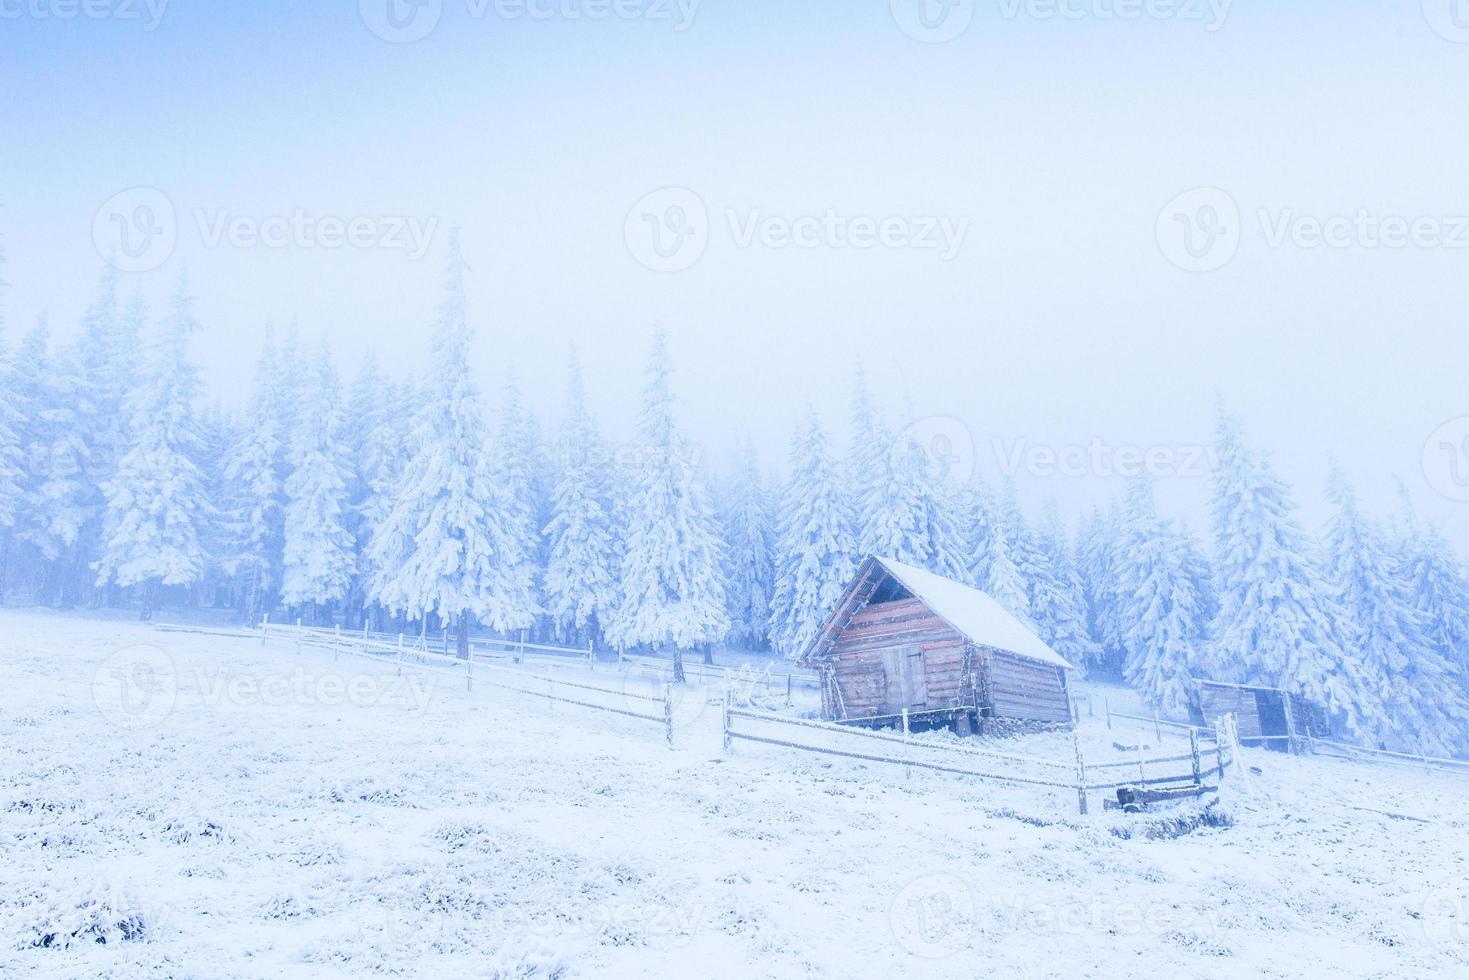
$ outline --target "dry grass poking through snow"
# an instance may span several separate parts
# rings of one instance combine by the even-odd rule
[[[671,752],[654,726],[488,690],[468,696],[451,681],[413,675],[400,682],[389,666],[237,640],[160,633],[131,624],[0,610],[0,976],[118,976],[842,977],[1347,976],[1415,978],[1469,976],[1469,780],[1460,777],[1247,752],[1262,774],[1209,811],[1183,811],[1177,821],[1071,814],[1068,798],[1018,795],[983,785],[741,744],[732,758],[719,755],[717,710],[695,711]],[[122,660],[154,666],[155,698],[117,703],[114,651],[142,644]]]

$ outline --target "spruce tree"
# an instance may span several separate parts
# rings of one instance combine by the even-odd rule
[[[158,339],[151,354],[145,382],[128,397],[130,435],[127,450],[118,462],[114,477],[105,484],[108,535],[97,569],[97,585],[143,586],[142,616],[152,618],[160,586],[190,585],[202,579],[204,558],[199,541],[200,528],[208,513],[203,478],[195,462],[200,448],[193,404],[198,388],[196,373],[185,357],[188,339],[197,328],[186,278],[181,275]]]
[[[899,557],[886,550],[893,545],[892,516],[885,511],[887,485],[891,477],[892,436],[867,382],[865,371],[859,364],[855,374],[851,413],[851,443],[845,466],[844,493],[850,502],[855,536],[854,555],[857,561],[874,554]]]
[[[1037,624],[1039,635],[1080,671],[1087,672],[1097,666],[1101,656],[1101,646],[1090,636],[1083,591],[1059,516],[1051,504],[1038,530],[1033,532],[1034,543],[1043,558],[1044,577],[1032,585],[1029,597],[1033,618]]]
[[[836,605],[855,570],[854,555],[855,532],[840,473],[830,453],[827,437],[813,411],[808,410],[807,418],[793,438],[790,457],[790,474],[783,493],[778,525],[770,635],[777,650],[789,659],[799,655]]]
[[[1409,600],[1422,618],[1425,637],[1434,649],[1454,670],[1460,690],[1469,695],[1469,574],[1449,543],[1435,527],[1420,528],[1414,525],[1399,548],[1399,564],[1408,586]]]
[[[1342,647],[1335,627],[1343,615],[1333,600],[1308,539],[1295,518],[1288,490],[1263,457],[1245,447],[1238,420],[1222,412],[1219,420],[1212,509],[1216,576],[1219,604],[1200,672],[1213,678],[1283,688],[1322,708],[1336,727],[1355,733],[1370,695],[1360,668]]]
[[[728,584],[727,606],[731,625],[730,637],[733,642],[751,649],[768,647],[774,579],[772,516],[753,448],[747,441],[743,447],[725,495],[723,511],[726,562],[725,577]]]
[[[694,460],[694,449],[675,429],[670,381],[671,369],[664,333],[656,332],[643,398],[622,579],[623,593],[613,634],[620,647],[644,645],[673,651],[674,681],[683,683],[683,653],[701,644],[710,644],[728,633],[729,625],[720,568],[722,557],[714,518],[702,476]]]
[[[531,624],[512,618],[518,609],[500,593],[499,564],[507,552],[507,537],[493,510],[494,495],[485,448],[485,432],[477,390],[468,365],[470,334],[467,318],[463,261],[457,230],[450,237],[444,287],[433,344],[433,366],[423,386],[423,401],[407,441],[413,452],[397,482],[393,506],[374,536],[370,552],[374,567],[373,596],[385,606],[416,620],[435,612],[443,622],[456,624],[458,656],[468,659],[468,635],[472,618],[487,620],[495,629],[522,628]]]
[[[1127,515],[1120,566],[1126,569],[1117,597],[1124,655],[1123,676],[1140,693],[1147,704],[1167,715],[1187,715],[1193,669],[1203,645],[1207,626],[1206,609],[1194,581],[1189,544],[1184,534],[1156,512],[1151,486],[1146,478],[1138,478],[1129,485]]]
[[[517,380],[512,372],[507,376],[499,432],[491,459],[495,514],[505,537],[499,569],[500,582],[498,586],[502,607],[498,614],[504,622],[522,624],[511,628],[525,629],[533,625],[541,612],[540,587],[543,574],[540,561],[542,555],[541,536],[543,506],[541,497],[539,433],[536,423],[522,402]]]
[[[1467,743],[1469,707],[1452,668],[1429,640],[1427,621],[1412,602],[1411,585],[1374,522],[1361,513],[1353,490],[1339,471],[1332,474],[1326,493],[1337,509],[1327,531],[1329,573],[1344,619],[1345,642],[1364,675],[1363,701],[1370,705],[1359,720],[1358,733],[1383,748],[1449,755]]]
[[[565,640],[594,638],[612,616],[617,599],[617,560],[610,457],[586,406],[580,368],[574,356],[569,366],[565,413],[557,446],[558,473],[552,496],[551,517],[545,529],[548,555],[545,589],[547,610],[558,636]]]
[[[241,591],[241,610],[246,623],[255,624],[275,603],[279,594],[284,545],[284,491],[282,474],[287,472],[285,434],[281,430],[277,408],[278,358],[271,329],[267,326],[264,344],[256,366],[253,394],[225,460],[224,473],[230,485],[228,509],[238,530],[232,537],[230,562]]]
[[[347,482],[350,470],[346,447],[341,438],[340,386],[329,352],[324,344],[309,366],[308,385],[301,398],[290,450],[291,474],[285,483],[286,498],[281,599],[288,606],[305,607],[310,621],[315,623],[319,609],[339,602],[347,597],[355,564],[353,538],[347,527]]]

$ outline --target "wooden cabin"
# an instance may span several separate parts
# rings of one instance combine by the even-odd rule
[[[1191,711],[1197,724],[1214,726],[1223,715],[1234,714],[1241,743],[1248,745],[1260,745],[1280,751],[1296,751],[1300,740],[1312,735],[1328,735],[1328,726],[1323,712],[1302,697],[1277,688],[1245,685],[1196,678],[1193,682],[1193,700]]]
[[[816,671],[822,679],[823,718],[829,720],[890,725],[906,710],[911,723],[952,724],[956,731],[999,731],[1072,725],[1067,675],[1072,666],[986,593],[924,570],[886,558],[865,558],[822,628],[798,659],[798,663]]]

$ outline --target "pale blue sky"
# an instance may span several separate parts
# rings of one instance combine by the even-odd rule
[[[687,427],[721,454],[748,432],[769,464],[782,462],[790,426],[809,397],[832,422],[845,415],[853,362],[862,359],[893,408],[964,419],[993,473],[993,438],[1042,446],[1189,446],[1210,438],[1216,396],[1243,413],[1253,442],[1272,450],[1316,528],[1328,455],[1333,452],[1376,508],[1394,507],[1392,477],[1402,476],[1417,502],[1469,546],[1469,505],[1437,494],[1420,460],[1425,441],[1443,422],[1469,415],[1468,248],[1270,247],[1267,226],[1288,216],[1433,217],[1451,238],[1453,217],[1467,214],[1469,51],[1433,1],[1275,4],[1238,0],[1216,31],[1204,19],[1118,20],[1113,0],[1072,0],[1076,20],[1047,16],[1044,3],[979,3],[966,30],[947,43],[921,44],[901,31],[888,0],[805,4],[703,0],[682,32],[648,0],[630,0],[633,20],[473,16],[469,0],[444,0],[437,28],[416,43],[387,43],[369,31],[355,1],[233,4],[172,0],[153,31],[142,0],[136,18],[35,17],[67,0],[0,0],[0,225],[9,256],[6,314],[13,333],[46,308],[59,335],[73,333],[102,266],[92,235],[97,208],[128,187],[159,188],[177,212],[177,246],[160,270],[124,278],[160,301],[179,262],[187,261],[199,298],[198,361],[227,400],[242,395],[266,320],[327,337],[349,367],[365,345],[404,370],[418,366],[437,294],[438,250],[415,262],[403,249],[209,246],[204,226],[224,215],[256,222],[293,213],[460,223],[469,262],[478,359],[489,382],[513,359],[544,417],[559,408],[566,347],[581,348],[591,395],[615,437],[629,428],[651,324],[669,328]],[[964,219],[968,230],[954,259],[923,249],[738,246],[736,228],[753,217],[792,219],[831,211],[847,216]],[[1177,194],[1202,185],[1224,189],[1243,215],[1238,254],[1218,271],[1191,274],[1170,263],[1154,234],[1160,211]],[[646,193],[686,187],[708,208],[707,249],[689,269],[659,273],[642,267],[624,239],[624,218]],[[1116,481],[1021,475],[1027,500],[1058,499],[1066,513],[1116,488]],[[1202,523],[1203,481],[1174,477],[1159,489],[1173,511]]]

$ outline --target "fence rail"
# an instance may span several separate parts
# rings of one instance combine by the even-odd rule
[[[398,668],[427,669],[460,677],[471,692],[476,683],[554,702],[564,703],[655,723],[663,727],[667,744],[673,744],[672,697],[669,685],[664,684],[661,696],[570,681],[550,674],[539,674],[498,663],[479,655],[471,645],[468,660],[427,650],[426,645],[408,645],[406,636],[400,634],[396,643],[375,639],[355,631],[274,624],[266,627],[263,623],[260,639],[263,644],[271,639],[294,640],[298,647],[308,646],[395,664]],[[554,693],[561,688],[598,693],[614,698],[658,705],[659,709],[646,712],[623,706],[604,704]],[[533,682],[546,684],[550,690],[540,691],[524,685]],[[521,686],[506,682],[505,677],[524,679]],[[503,679],[483,676],[486,671]]]
[[[1008,753],[922,741],[907,737],[907,717],[903,717],[905,736],[891,735],[867,729],[735,709],[726,694],[723,712],[723,743],[726,751],[732,751],[734,741],[738,740],[865,761],[890,764],[1019,785],[1071,790],[1077,793],[1079,812],[1088,813],[1088,793],[1151,786],[1175,786],[1200,795],[1214,788],[1204,786],[1205,779],[1224,775],[1236,759],[1231,726],[1224,721],[1211,749],[1201,749],[1196,732],[1190,734],[1191,751],[1187,755],[1098,764],[1092,770],[1139,766],[1139,778],[1109,782],[1090,782],[1079,739],[1073,732],[1075,760],[1061,761],[1037,756]],[[739,720],[805,730],[816,730],[846,738],[860,738],[904,746],[902,756],[817,745],[739,729],[736,724]],[[972,767],[914,759],[914,753],[927,751],[976,761]],[[1190,761],[1189,771],[1147,776],[1144,766],[1176,763]],[[985,762],[1016,762],[1033,769],[1019,773],[979,767]],[[1205,765],[1204,755],[1213,752],[1213,765]],[[1058,769],[1069,776],[1050,775]],[[1232,746],[1226,758],[1225,744]]]

